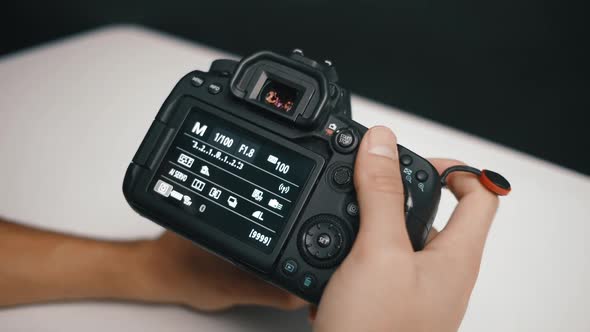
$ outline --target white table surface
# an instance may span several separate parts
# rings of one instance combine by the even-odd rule
[[[162,229],[134,214],[120,191],[124,172],[144,134],[163,101],[179,78],[193,69],[207,70],[212,59],[228,55],[219,51],[133,26],[112,26],[0,58],[0,215],[39,227],[101,238],[121,239],[156,236]],[[590,233],[590,177],[585,176],[493,143],[359,97],[353,97],[353,118],[366,125],[384,124],[394,129],[400,142],[423,156],[441,156],[457,158],[476,166],[500,171],[513,183],[513,194],[503,199],[489,238],[479,280],[460,331],[590,331],[590,244],[586,239]],[[26,306],[0,310],[0,331],[309,331],[305,311],[292,313],[256,308],[242,308],[219,314],[203,314],[177,307],[106,302],[85,302]],[[451,195],[445,191],[435,225],[442,226],[456,204]],[[549,134],[547,139],[560,139]]]

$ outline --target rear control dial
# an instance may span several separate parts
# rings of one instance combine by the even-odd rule
[[[321,268],[326,268],[334,266],[342,261],[349,249],[350,243],[348,230],[341,220],[334,216],[328,215],[321,215],[309,219],[304,225],[300,232],[300,250],[302,255],[309,264]]]
[[[305,248],[308,254],[320,260],[325,260],[333,257],[337,255],[342,247],[342,233],[339,227],[330,222],[322,222],[316,224],[308,230],[304,236]]]

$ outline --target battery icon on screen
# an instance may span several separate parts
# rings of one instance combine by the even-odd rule
[[[278,157],[277,157],[273,155],[269,155],[267,159],[267,161],[273,164],[276,164],[278,160]]]

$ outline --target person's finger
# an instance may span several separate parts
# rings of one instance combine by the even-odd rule
[[[370,129],[365,135],[359,147],[355,167],[354,179],[360,210],[360,228],[356,242],[361,246],[365,244],[381,249],[383,244],[391,244],[396,247],[404,250],[411,251],[411,247],[405,224],[404,211],[404,192],[400,172],[396,137],[391,130],[385,127],[379,126]]]
[[[488,197],[493,197],[497,198],[497,195],[493,194],[482,185],[474,174],[462,172],[453,172],[447,178],[447,187],[459,201],[464,196],[472,192],[479,192],[480,194],[489,193]],[[451,159],[435,158],[430,158],[428,159],[437,170],[440,175],[448,168],[452,166],[465,165],[463,162]],[[458,181],[454,179],[458,177]]]
[[[435,239],[431,241],[429,248],[443,248],[461,255],[468,255],[473,257],[478,263],[481,258],[485,241],[497,209],[499,200],[497,196],[489,191],[479,183],[479,181],[475,175],[467,173],[452,173],[447,179],[447,186],[459,201],[447,225]],[[440,173],[450,166],[463,164],[457,161],[445,159],[432,159],[431,161]]]

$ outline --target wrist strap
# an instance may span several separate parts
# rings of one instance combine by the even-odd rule
[[[441,185],[446,188],[447,184],[447,178],[450,173],[457,172],[466,172],[471,173],[477,175],[480,182],[485,188],[499,196],[505,196],[509,194],[511,190],[511,186],[508,180],[498,173],[488,170],[484,169],[480,170],[476,168],[462,165],[448,167],[441,175]]]

